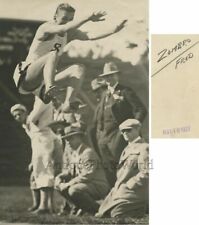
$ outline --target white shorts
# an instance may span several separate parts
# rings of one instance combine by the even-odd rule
[[[40,86],[33,90],[29,91],[24,90],[21,86],[21,82],[25,79],[27,72],[28,67],[32,64],[24,61],[23,61],[16,65],[13,77],[14,81],[19,93],[24,95],[31,94],[31,93],[39,97],[40,97],[40,93],[42,88],[44,86],[44,82],[45,81],[41,82]],[[64,77],[65,82],[61,82],[60,85],[61,87],[62,85],[62,83],[66,84],[66,79],[69,87],[70,86],[74,88],[79,88],[80,85],[81,87],[82,81],[82,76],[84,68],[82,65],[78,64],[73,64],[75,65],[70,66],[59,73],[59,77],[61,75],[62,77],[62,74],[65,78]],[[56,70],[57,76],[58,74]]]
[[[23,61],[19,63],[18,63],[15,69],[13,77],[14,81],[19,93],[22,94],[26,95],[31,93],[37,96],[41,95],[40,94],[41,89],[43,86],[44,82],[43,81],[39,87],[38,87],[33,91],[27,91],[22,88],[20,84],[23,79],[25,78],[28,66],[31,64],[24,61]]]

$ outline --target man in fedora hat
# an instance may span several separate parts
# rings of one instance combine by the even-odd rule
[[[145,213],[148,201],[148,198],[149,164],[148,158],[149,160],[148,144],[141,138],[140,134],[141,124],[139,120],[133,119],[127,119],[121,124],[120,124],[119,128],[124,138],[128,143],[128,145],[123,151],[120,158],[117,171],[117,178],[116,182],[114,186],[110,192],[101,205],[98,212],[96,216],[101,217],[109,216],[112,217],[132,217],[134,218],[143,217]]]
[[[58,175],[56,179],[56,183],[55,187],[62,195],[66,200],[71,209],[73,214],[78,213],[80,209],[86,212],[93,214],[98,210],[99,204],[95,201],[105,197],[109,190],[109,186],[103,169],[101,165],[98,157],[96,153],[89,147],[83,142],[84,133],[81,129],[81,127],[76,124],[69,127],[65,128],[65,134],[63,137],[69,144],[71,148],[68,159],[68,164],[64,164],[62,173]]]
[[[142,122],[146,115],[146,110],[144,106],[133,90],[120,84],[119,83],[119,78],[120,72],[117,66],[114,62],[109,62],[104,65],[104,71],[99,77],[104,79],[107,85],[107,89],[101,99],[95,118],[93,125],[96,130],[96,137],[97,143],[101,158],[104,164],[108,180],[112,182],[112,186],[114,184],[115,174],[116,171],[115,166],[117,165],[121,152],[126,145],[126,143],[121,134],[119,130],[119,125],[125,120],[129,118],[137,119]]]

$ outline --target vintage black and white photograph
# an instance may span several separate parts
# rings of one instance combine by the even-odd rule
[[[149,220],[149,105],[148,14],[148,0],[62,0],[0,0],[0,115],[0,224],[128,224],[148,224]]]

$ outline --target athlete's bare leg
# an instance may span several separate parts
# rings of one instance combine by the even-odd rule
[[[24,80],[23,79],[22,85],[21,83],[23,89],[28,92],[32,92],[33,91],[41,85],[41,84],[43,80],[46,85],[48,89],[50,85],[51,86],[52,86],[54,82],[55,73],[55,69],[57,65],[58,61],[58,52],[56,51],[52,51],[31,63],[27,70],[27,73]]]
[[[69,103],[71,99],[72,98],[78,93],[81,88],[83,81],[85,73],[85,67],[81,64],[77,64],[71,66],[59,73],[55,75],[55,85],[61,88],[66,88],[66,96],[64,102],[64,107],[66,111],[69,106]]]
[[[25,77],[21,84],[22,89],[28,92],[32,92],[36,89],[41,85],[43,81],[46,86],[46,92],[48,91],[50,87],[55,85],[56,86],[60,88],[66,88],[66,96],[65,103],[67,109],[69,102],[69,101],[74,92],[74,90],[78,91],[80,88],[82,84],[85,71],[85,69],[83,65],[73,65],[71,66],[59,73],[55,74],[55,72],[59,59],[58,52],[56,51],[51,51],[51,52],[35,61],[28,67],[26,76]]]

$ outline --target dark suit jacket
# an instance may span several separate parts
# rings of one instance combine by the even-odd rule
[[[112,107],[112,111],[115,118],[118,124],[120,124],[124,121],[129,118],[133,118],[138,120],[142,123],[147,113],[146,109],[143,104],[138,97],[134,91],[130,88],[118,84],[116,88],[115,89],[116,93],[118,92],[123,98],[123,100],[117,100],[113,103]]]
[[[129,118],[139,119],[138,120],[142,123],[144,119],[147,113],[147,112],[143,104],[132,89],[119,84],[118,84],[115,89],[115,94],[120,97],[113,100],[112,99],[111,106],[111,111],[113,116],[113,120],[111,121],[113,124],[112,129],[109,129],[109,131],[105,130],[103,131],[108,133],[105,135],[108,140],[110,135],[110,138],[109,143],[113,137],[112,133],[116,133],[116,134],[116,135],[113,136],[117,136],[114,141],[117,144],[111,144],[115,146],[122,140],[118,140],[124,138],[120,135],[118,133],[120,133],[119,129],[119,125],[124,121]],[[96,140],[96,136],[97,128],[98,126],[98,130],[101,126],[102,130],[104,126],[103,122],[103,116],[104,106],[107,94],[107,92],[105,92],[100,101],[95,111],[93,122],[92,126],[89,133],[90,133],[90,139],[93,146],[97,151],[98,141],[100,140]],[[118,131],[117,134],[116,132],[116,130]]]
[[[147,113],[147,112],[143,104],[132,89],[129,88],[118,84],[115,89],[115,94],[121,98],[117,99],[116,99],[112,101],[111,106],[114,122],[116,122],[118,126],[124,121],[129,118],[133,118],[138,120],[142,123],[144,119]],[[104,103],[106,98],[107,92],[105,92],[100,102],[98,107],[97,107],[94,119],[94,123],[102,123],[103,112],[104,108]]]

